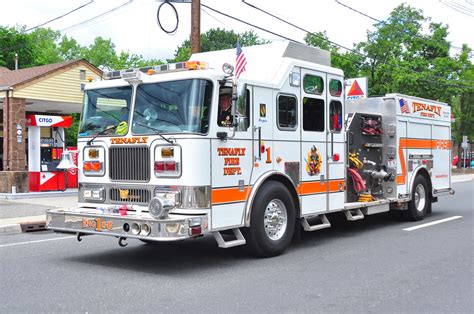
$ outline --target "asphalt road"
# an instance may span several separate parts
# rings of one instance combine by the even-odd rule
[[[471,313],[474,308],[474,240],[473,235],[474,181],[453,184],[457,195],[443,198],[433,206],[433,213],[422,222],[405,222],[386,214],[368,217],[362,221],[350,222],[338,218],[332,228],[304,234],[301,241],[294,244],[284,255],[269,259],[255,259],[247,255],[243,248],[219,249],[212,237],[172,244],[153,246],[130,240],[127,248],[120,248],[115,238],[87,236],[80,244],[73,238],[46,232],[0,236],[0,312],[86,312],[91,313],[122,312],[351,312],[397,313],[401,312],[452,313]],[[402,229],[455,216],[463,216],[458,219],[410,231]]]

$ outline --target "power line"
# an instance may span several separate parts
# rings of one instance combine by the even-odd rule
[[[282,38],[286,39],[290,41],[299,43],[303,44],[302,42],[292,39],[283,35],[278,34],[274,32],[258,26],[254,24],[247,22],[243,20],[230,15],[218,10],[201,3],[201,7],[202,6],[219,14],[235,20],[250,26],[266,32],[279,37]]]
[[[223,12],[203,4],[201,5],[217,13],[245,24],[256,28],[266,32],[280,37],[294,42],[301,43],[301,42],[279,34],[269,30],[262,27],[257,26],[253,24],[232,16]],[[431,80],[419,77],[414,77],[418,80],[433,83],[441,84],[446,86],[459,87],[466,87],[466,85],[453,84],[449,83],[440,82],[440,80],[446,80],[441,77],[435,77],[438,81]],[[358,64],[362,64],[342,55],[338,54],[336,56],[349,61]],[[358,53],[360,55],[368,59],[370,59],[365,55]],[[464,83],[464,81],[457,81],[457,83]],[[385,71],[388,72],[394,73],[393,71],[387,70]],[[322,37],[324,40],[329,41],[329,40]],[[337,46],[341,46],[339,44],[335,43]],[[283,22],[290,23],[285,21],[282,19]],[[305,31],[308,33],[312,33]],[[413,71],[413,69],[409,70]],[[414,72],[419,73],[415,71]]]
[[[80,6],[61,15],[45,22],[34,27],[30,28],[24,31],[27,32],[36,29],[52,22],[56,20],[60,19],[76,11],[89,5],[93,3],[94,0],[91,0],[91,1]]]
[[[349,48],[337,43],[330,40],[313,32],[307,30],[303,28],[285,20],[273,14],[245,1],[246,0],[242,0],[243,3],[266,14],[279,20],[300,30],[319,38],[320,39],[332,44],[336,46],[347,50],[359,55],[364,56],[364,55],[353,49]]]
[[[372,59],[366,55],[352,49],[349,49],[341,45],[331,41],[328,39],[308,31],[285,20],[274,15],[267,11],[257,7],[242,0],[242,2],[266,14],[276,18],[281,21],[294,27],[304,31],[307,33],[315,35],[320,38],[334,44],[339,47],[341,47],[359,55],[367,59]],[[397,68],[407,71],[411,71],[413,72],[420,73],[420,72],[410,68],[406,68],[398,65],[389,65],[392,69]],[[444,80],[446,78],[439,76],[433,75],[430,77],[437,79],[442,79]],[[461,80],[455,82],[460,83],[466,83],[470,85],[471,81],[459,81]],[[435,82],[436,81],[431,81],[426,79],[420,78],[417,79],[433,82]],[[392,71],[388,70],[385,71],[395,73]],[[339,55],[339,57],[344,57],[341,55]]]
[[[111,9],[98,15],[78,23],[60,30],[60,32],[65,32],[83,25],[88,23],[99,18],[109,14],[122,8],[129,5],[133,2],[133,0],[129,0],[129,1]]]
[[[474,17],[474,15],[471,13],[474,13],[474,11],[473,10],[458,3],[454,1],[449,2],[445,0],[439,0],[440,3],[443,4],[449,8],[450,8],[458,12],[468,16]]]
[[[343,3],[338,0],[335,0],[336,3],[350,10],[368,18],[376,22],[380,23],[384,23],[383,21],[369,15],[346,4]],[[411,36],[414,36],[406,31],[400,29],[396,31],[399,33],[403,33],[408,34]],[[450,48],[461,50],[462,50],[462,47],[454,46],[455,45],[450,45]],[[422,39],[424,39],[423,37],[415,35],[415,37]]]

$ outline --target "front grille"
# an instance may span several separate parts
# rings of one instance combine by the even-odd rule
[[[140,188],[110,188],[110,200],[112,203],[125,204],[148,204],[151,198],[151,191],[146,189]]]
[[[148,182],[150,178],[150,157],[149,148],[146,146],[120,146],[118,147],[111,147],[109,150],[109,155],[110,179],[114,181]]]

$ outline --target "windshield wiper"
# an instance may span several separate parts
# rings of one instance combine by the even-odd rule
[[[91,146],[93,141],[100,135],[103,135],[108,131],[116,129],[120,123],[113,126],[106,128],[103,130],[99,132],[90,139],[87,143],[88,146]]]
[[[143,124],[136,122],[133,123],[135,124],[144,127],[145,127],[155,132],[155,134],[160,136],[162,139],[171,144],[175,143],[171,140],[167,138],[162,135],[161,131],[153,127]]]

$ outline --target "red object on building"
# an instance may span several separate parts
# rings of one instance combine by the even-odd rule
[[[27,115],[28,137],[28,155],[29,189],[30,192],[49,191],[60,191],[68,188],[77,187],[77,169],[70,169],[66,171],[57,168],[60,162],[62,153],[65,147],[65,134],[64,129],[69,128],[72,124],[72,117],[68,116],[32,115]],[[73,159],[77,166],[77,154],[73,154]]]

